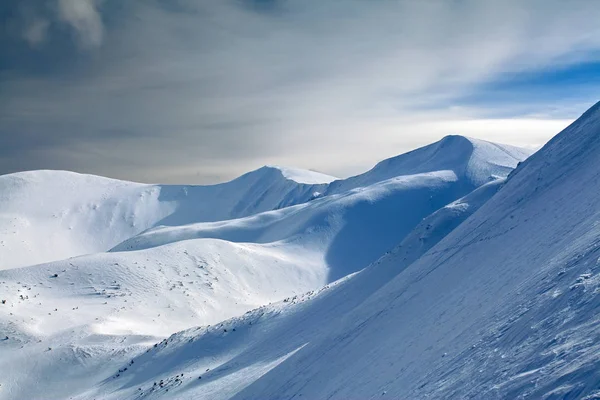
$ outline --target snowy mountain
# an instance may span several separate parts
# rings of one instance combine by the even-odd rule
[[[263,308],[216,326],[197,328],[175,334],[135,359],[131,369],[87,393],[110,399],[149,395],[168,398],[248,398],[498,398],[591,399],[600,397],[599,319],[600,267],[598,184],[600,177],[600,102],[523,164],[507,180],[500,190],[493,183],[435,213],[397,248],[358,274],[322,291]],[[431,240],[419,249],[421,237]]]
[[[343,193],[355,188],[368,186],[400,176],[417,175],[427,173],[439,174],[445,171],[452,173],[459,189],[446,203],[459,197],[491,179],[506,176],[515,165],[529,154],[526,150],[458,136],[449,136],[429,146],[382,162],[365,174],[342,180],[311,171],[283,167],[267,166],[248,173],[230,182],[207,186],[147,185],[61,171],[33,171],[0,176],[0,269],[36,264],[105,251],[147,229],[162,225],[177,226],[198,222],[212,222],[239,218],[306,202],[324,194]]]
[[[453,135],[427,147],[384,161],[367,173],[343,181],[309,171],[267,166],[224,184],[208,186],[174,186],[138,184],[64,172],[39,171],[0,176],[0,257],[4,270],[0,275],[4,303],[0,305],[0,332],[9,337],[0,343],[0,367],[5,372],[0,380],[0,398],[66,398],[139,398],[146,395],[185,398],[227,398],[237,393],[252,398],[274,397],[275,392],[259,388],[263,381],[315,347],[355,320],[357,311],[388,286],[412,269],[477,215],[497,192],[512,169],[530,153],[524,150]],[[196,375],[197,382],[183,384],[181,373]],[[182,329],[167,342],[155,343]],[[25,384],[34,375],[38,385]]]
[[[381,162],[368,172],[348,179],[332,182],[327,189],[327,194],[343,192],[358,187],[366,186],[398,176],[413,175],[439,171],[452,171],[461,180],[472,189],[498,177],[505,177],[516,166],[516,162],[523,160],[531,154],[529,150],[456,135],[452,135],[432,144]]]
[[[106,386],[102,388],[103,398],[127,398],[136,394],[141,387],[143,395],[164,395],[177,398],[228,398],[311,341],[316,340],[327,334],[331,327],[341,322],[347,313],[361,304],[372,294],[389,282],[474,212],[502,186],[504,180],[498,180],[487,185],[441,209],[421,222],[417,228],[391,252],[375,263],[358,274],[317,291],[290,297],[279,303],[258,309],[218,325],[196,328],[175,334],[135,359],[131,374],[117,377],[113,375],[105,382]],[[100,395],[95,391],[84,393],[83,397]],[[191,378],[178,379],[182,374]],[[154,387],[154,381],[164,383]]]
[[[334,398],[370,398],[384,394],[393,398],[597,398],[600,393],[600,364],[597,341],[600,332],[598,316],[600,252],[597,223],[600,211],[596,198],[600,168],[600,102],[518,168],[502,189],[469,218],[424,255],[354,309],[323,336],[307,344],[295,354],[238,394],[235,398],[277,397]]]
[[[334,179],[322,174],[288,168],[264,167],[223,184],[207,186],[146,185],[63,171],[33,171],[0,176],[0,269],[12,268],[68,258],[74,256],[105,251],[140,232],[157,225],[174,225],[205,221],[213,221],[241,217],[281,207],[310,199],[314,192]]]

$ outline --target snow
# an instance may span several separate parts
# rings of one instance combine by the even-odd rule
[[[432,144],[381,162],[368,172],[345,180],[334,182],[328,187],[327,194],[344,192],[356,187],[365,186],[397,176],[418,174],[436,171],[453,171],[459,178],[464,178],[472,190],[476,187],[498,177],[506,176],[518,163],[526,158],[531,154],[528,150],[466,137],[462,136],[452,135]]]
[[[455,199],[485,182],[507,175],[516,164],[527,156],[527,151],[462,137],[452,136],[424,148],[383,162],[367,173],[342,181],[319,173],[291,168],[266,166],[226,183],[208,186],[146,185],[63,171],[33,171],[0,176],[0,269],[36,264],[105,251],[146,230],[160,225],[175,226],[199,222],[213,222],[239,218],[303,203],[330,194],[339,194],[401,176],[452,171],[464,187]]]
[[[425,217],[446,204],[465,194],[463,185],[451,172],[442,172],[399,177],[340,195],[327,196],[307,203],[236,220],[232,220],[215,223],[204,223],[153,229],[134,237],[115,247],[114,251],[138,250],[196,238],[216,238],[237,242],[294,244],[307,250],[322,253],[323,268],[329,277],[323,284],[336,280],[365,266],[393,247]]]
[[[295,182],[305,184],[318,184],[329,183],[339,178],[328,175],[314,171],[288,167],[268,165],[267,168],[271,168],[279,170],[284,177]]]
[[[129,387],[141,386],[145,393],[160,393],[178,398],[228,398],[259,378],[247,371],[271,369],[280,363],[282,357],[287,357],[303,348],[306,344],[324,335],[329,327],[339,322],[345,313],[360,304],[372,293],[402,271],[401,265],[389,269],[389,259],[406,267],[474,211],[499,188],[502,182],[496,182],[488,185],[476,194],[468,196],[430,216],[400,245],[381,260],[357,275],[327,286],[321,291],[291,297],[278,304],[261,308],[216,326],[196,328],[176,334],[135,360],[132,376],[123,375]],[[112,393],[105,398],[122,398],[136,390],[119,389],[123,384],[118,377],[113,389],[102,389]],[[168,379],[170,389],[168,393],[161,389],[153,389],[152,382]],[[176,385],[171,378],[182,373],[189,378]],[[418,241],[425,232],[434,232],[426,242]],[[237,385],[232,388],[230,384],[233,378]],[[202,376],[201,382],[196,381],[198,376]],[[419,246],[413,247],[417,241]]]
[[[267,166],[226,183],[209,186],[145,185],[59,171],[37,171],[0,176],[0,289],[6,304],[0,304],[0,333],[9,337],[0,343],[0,398],[139,398],[145,396],[173,398],[256,398],[289,397],[301,393],[309,398],[387,395],[401,397],[414,389],[415,376],[402,375],[397,387],[388,383],[400,371],[430,372],[438,364],[413,359],[420,345],[426,355],[440,351],[445,362],[456,355],[435,332],[462,332],[472,315],[467,313],[459,325],[437,327],[433,321],[463,310],[453,293],[466,302],[479,293],[465,294],[458,290],[472,279],[461,271],[479,268],[480,279],[494,276],[481,261],[470,261],[461,236],[476,247],[481,237],[509,237],[513,231],[497,233],[506,224],[519,222],[508,215],[504,204],[487,207],[517,182],[521,172],[506,176],[528,155],[527,151],[456,136],[383,162],[365,174],[341,181],[309,171]],[[483,209],[490,209],[484,215],[501,215],[495,225],[473,224]],[[387,360],[407,357],[398,370],[373,357],[383,351]],[[581,275],[575,284],[594,291],[595,277]],[[400,337],[418,345],[409,355]],[[372,364],[381,369],[366,373],[363,366]],[[448,296],[448,304],[437,304],[439,296]],[[480,249],[487,255],[499,249]],[[424,284],[434,279],[437,287]],[[38,384],[27,385],[33,376]],[[387,370],[381,377],[371,375]]]
[[[599,155],[600,113],[595,107],[522,165],[508,180],[504,187],[476,212],[416,261],[355,308],[345,313],[340,323],[330,324],[327,333],[311,341],[306,347],[240,392],[235,398],[279,397],[328,398],[372,398],[384,392],[391,398],[581,398],[597,394],[600,379],[598,297],[600,289],[594,279],[600,268],[597,185],[600,174]],[[390,260],[389,268],[398,267],[398,260]]]
[[[176,225],[195,222],[222,220],[241,217],[309,200],[321,184],[301,184],[284,177],[280,170],[264,167],[227,183],[209,186],[188,186],[146,185],[63,171],[32,171],[0,176],[0,269],[10,268],[35,264],[105,251],[125,240],[156,225]],[[314,177],[313,172],[307,171],[304,176]],[[295,170],[297,175],[303,175],[300,170]]]

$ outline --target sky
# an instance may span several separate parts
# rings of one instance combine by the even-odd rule
[[[222,182],[266,164],[300,167],[343,177],[363,172],[381,160],[456,134],[532,148],[538,148],[600,99],[600,8],[595,0],[200,0],[1,0],[0,5],[0,174],[37,169],[63,169],[143,182],[202,184]]]

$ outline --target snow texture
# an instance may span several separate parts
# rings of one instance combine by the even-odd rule
[[[94,398],[105,399],[175,398],[179,399],[278,398],[415,398],[553,396],[557,398],[593,395],[598,378],[595,357],[598,296],[595,192],[600,166],[596,169],[598,114],[594,109],[511,173],[529,154],[526,150],[455,136],[380,163],[367,173],[341,181],[312,171],[267,166],[226,183],[209,186],[146,185],[60,171],[36,171],[0,176],[0,369],[0,399]]]

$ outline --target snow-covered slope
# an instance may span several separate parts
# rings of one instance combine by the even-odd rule
[[[596,398],[600,392],[600,359],[598,355],[600,288],[600,230],[598,226],[600,208],[597,199],[600,176],[600,102],[527,161],[511,177],[499,193],[422,257],[349,313],[324,336],[311,342],[238,394],[236,398],[302,397],[307,398],[370,398],[383,396],[394,398]]]
[[[79,398],[132,399],[141,397],[186,399],[327,398],[487,398],[594,399],[600,395],[600,317],[600,206],[597,201],[600,165],[600,102],[523,164],[507,180],[500,190],[493,183],[433,214],[395,249],[365,270],[321,292],[294,297],[282,303],[262,308],[215,326],[198,328],[178,333],[121,366],[121,372],[103,370],[97,375],[97,384],[80,392]]]
[[[505,177],[515,168],[518,162],[523,160],[531,154],[529,150],[456,135],[450,135],[435,143],[378,163],[374,168],[363,174],[343,180],[333,181],[327,189],[327,194],[344,192],[356,187],[366,186],[397,176],[418,174],[436,171],[452,171],[458,178],[466,181],[472,188],[477,187],[496,178]]]
[[[345,316],[460,224],[500,188],[503,176],[522,159],[518,152],[484,142],[479,148],[474,140],[452,136],[409,157],[399,157],[401,162],[390,162],[389,173],[380,165],[360,179],[351,177],[345,191],[341,182],[315,173],[278,167],[264,167],[225,184],[212,186],[174,186],[142,185],[68,173],[38,172],[8,175],[0,178],[6,188],[0,200],[3,218],[20,218],[30,226],[5,237],[24,239],[34,251],[45,239],[48,252],[14,253],[15,242],[4,248],[6,266],[19,265],[78,254],[98,252],[86,256],[0,272],[5,304],[0,305],[0,332],[7,332],[8,339],[0,342],[0,369],[8,371],[0,381],[0,398],[45,398],[49,393],[58,398],[84,393],[81,398],[109,395],[115,398],[139,397],[138,388],[111,378],[151,343],[177,330],[210,323],[209,340],[208,361],[193,348],[181,347],[188,361],[173,358],[163,364],[153,364],[134,381],[142,383],[176,370],[197,369],[208,362],[212,366],[237,354],[244,356],[229,372],[213,376],[211,390],[201,385],[189,396],[234,393],[243,388],[226,382],[251,382],[308,342],[320,340],[333,321],[345,322]],[[217,322],[289,296],[289,301],[255,311],[235,321],[255,321],[249,341],[219,344],[222,332]],[[397,248],[363,272],[316,297],[315,305],[301,294],[355,273],[400,244]],[[31,375],[39,379],[38,387],[24,384]],[[181,345],[198,333],[183,333]],[[301,302],[303,307],[286,307]],[[64,250],[55,244],[65,242]]]
[[[228,398],[313,340],[318,340],[343,319],[345,314],[359,305],[367,298],[397,275],[469,216],[497,191],[502,184],[501,180],[486,185],[473,193],[441,209],[427,218],[398,246],[380,260],[358,274],[316,292],[292,296],[277,304],[260,308],[245,315],[217,325],[196,328],[176,334],[136,358],[124,373],[119,373],[116,369],[105,373],[106,378],[100,386],[84,393],[80,398],[97,397],[114,399],[133,398],[139,394],[159,396],[163,395],[168,398],[219,399]]]
[[[146,185],[60,171],[34,171],[0,176],[0,269],[30,265],[108,250],[121,242],[157,225],[176,226],[198,222],[213,222],[239,218],[306,202],[325,195],[343,193],[356,188],[368,186],[400,176],[417,175],[427,173],[451,172],[463,188],[456,198],[497,177],[505,177],[516,164],[528,156],[528,151],[459,136],[449,136],[438,142],[414,151],[382,162],[367,173],[344,180],[339,180],[316,172],[284,167],[266,166],[226,183],[208,186]]]
[[[93,353],[95,360],[105,357],[122,362],[110,349],[123,347],[116,338],[127,337],[126,346],[141,346],[177,330],[201,324],[213,324],[268,303],[315,289],[360,269],[394,246],[428,215],[455,199],[463,190],[452,173],[446,172],[400,177],[345,194],[325,197],[303,204],[236,220],[155,229],[123,244],[128,251],[102,253],[24,268],[0,271],[0,277],[7,302],[0,320],[6,323],[2,330],[10,334],[6,346],[24,346],[33,351],[42,352],[50,346],[61,358],[65,347]],[[9,361],[16,367],[15,386],[29,388],[19,383],[19,371],[31,369],[29,358],[16,356]],[[41,375],[48,373],[41,364],[37,362]],[[27,397],[32,394],[26,391],[19,395]],[[78,377],[80,384],[90,383]]]
[[[241,217],[305,201],[311,198],[316,190],[334,178],[316,173],[288,168],[264,167],[223,184],[210,186],[188,186],[146,185],[62,171],[33,171],[0,176],[0,269],[29,265],[108,250],[120,242],[156,225],[175,225],[203,221],[213,221]],[[310,181],[310,184],[296,182],[293,178]]]
[[[468,188],[449,171],[399,177],[339,195],[333,195],[317,199],[308,203],[260,214],[242,219],[153,229],[131,239],[116,247],[114,251],[137,250],[195,238],[216,238],[237,242],[268,243],[289,243],[323,255],[323,268],[328,272],[329,278],[321,284],[333,281],[365,267],[399,242],[424,218],[441,207],[468,193]]]

